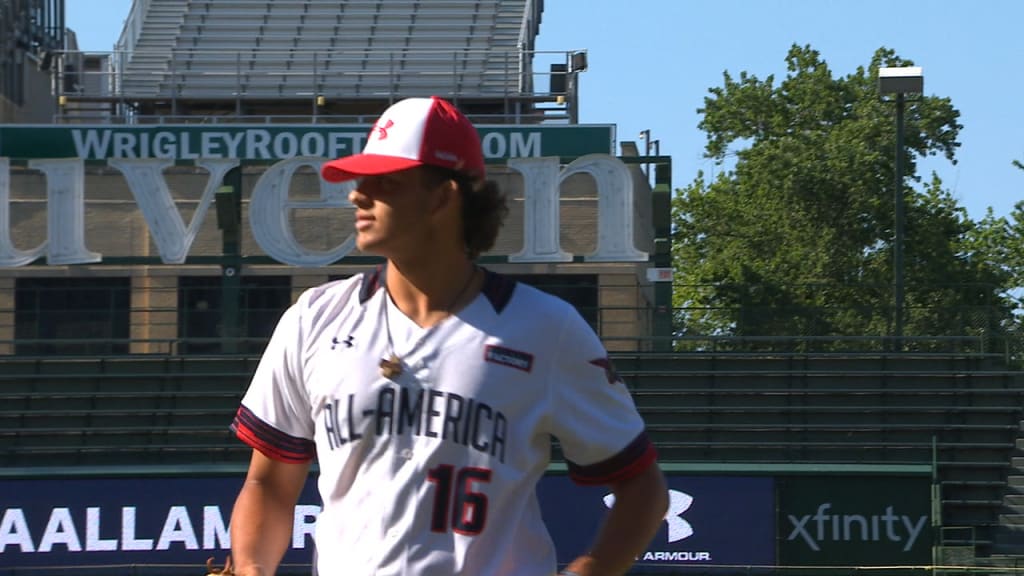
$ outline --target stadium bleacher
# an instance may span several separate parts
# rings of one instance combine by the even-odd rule
[[[972,527],[971,545],[984,549],[992,545],[998,530],[1012,473],[1011,458],[1019,442],[1024,392],[1024,374],[1001,368],[998,357],[984,354],[904,354],[618,353],[613,355],[618,371],[630,387],[663,461],[684,463],[927,464],[936,463],[945,527]],[[246,461],[249,451],[226,430],[258,358],[247,356],[104,357],[99,359],[0,357],[0,467],[153,464],[212,464]]]
[[[521,94],[528,88],[529,61],[526,56],[531,35],[524,29],[526,0],[450,0],[431,2],[427,10],[421,2],[363,0],[344,2],[312,0],[281,2],[238,0],[149,0],[137,36],[125,38],[118,48],[125,51],[122,86],[127,97],[215,98],[229,96],[264,97],[295,97],[313,95],[368,97],[438,94],[471,96]]]

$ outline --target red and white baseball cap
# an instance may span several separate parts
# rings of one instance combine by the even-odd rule
[[[365,176],[380,175],[423,165],[432,165],[464,172],[475,178],[484,178],[485,168],[480,138],[473,124],[449,102],[437,97],[425,98],[408,98],[395,103],[386,110],[371,130],[362,153],[329,161],[322,166],[322,177],[329,182],[341,182]]]

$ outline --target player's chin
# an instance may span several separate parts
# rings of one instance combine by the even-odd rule
[[[382,251],[385,243],[376,235],[370,232],[361,231],[357,233],[355,241],[356,247],[360,252],[372,255],[383,256]]]

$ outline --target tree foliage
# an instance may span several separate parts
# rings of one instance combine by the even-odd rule
[[[890,335],[893,321],[893,261],[896,121],[894,104],[883,99],[876,88],[878,67],[913,65],[886,48],[877,51],[868,66],[836,78],[818,52],[807,46],[793,46],[786,57],[787,73],[783,79],[725,72],[722,86],[711,88],[702,108],[700,127],[707,135],[705,155],[724,168],[712,179],[701,173],[673,199],[673,253],[677,287],[674,294],[679,334],[762,336],[795,335]],[[926,182],[917,174],[917,158],[939,154],[954,163],[959,141],[959,113],[948,98],[925,96],[908,100],[905,117],[904,184],[901,188],[906,212],[904,240],[906,300],[904,335],[962,335],[992,330],[1004,324],[1010,314],[1002,290],[1009,273],[1006,265],[984,250],[997,249],[998,226],[973,223],[935,175]]]

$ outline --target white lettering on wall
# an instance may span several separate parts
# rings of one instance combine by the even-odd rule
[[[597,262],[644,261],[648,260],[648,253],[635,249],[634,238],[634,193],[632,176],[627,166],[620,160],[611,156],[600,154],[590,154],[579,158],[570,163],[560,175],[559,183],[563,182],[571,176],[580,173],[588,174],[595,180],[598,196],[598,212],[597,245],[595,251],[584,256],[585,261]]]
[[[316,521],[321,510],[320,506],[312,505],[297,505],[294,512],[293,529],[292,548],[297,549],[304,549],[306,542],[306,536],[314,537],[315,533]]]
[[[525,158],[509,160],[509,167],[522,175],[524,195],[524,233],[522,250],[509,256],[509,262],[570,262],[574,256],[560,249],[560,188],[570,176],[587,173],[594,181],[598,196],[597,247],[583,259],[594,262],[647,261],[647,253],[634,248],[633,180],[628,168],[617,158],[601,154],[583,156],[562,169],[557,158]],[[80,264],[100,262],[102,255],[88,251],[85,245],[84,162],[79,159],[32,160],[29,166],[45,173],[47,181],[47,241],[32,249],[19,249],[10,239],[10,171],[8,159],[0,157],[0,267],[25,266],[45,254],[50,265]],[[290,184],[296,170],[306,165],[318,170],[324,159],[319,156],[300,156],[278,162],[267,169],[256,182],[249,202],[249,224],[256,242],[270,258],[289,265],[314,267],[328,265],[345,257],[355,248],[354,234],[328,251],[312,251],[302,246],[292,231],[290,217],[292,209],[351,208],[346,196],[354,184],[319,183],[319,201],[292,201],[289,197]],[[122,172],[148,226],[163,263],[183,264],[208,212],[217,188],[223,183],[224,175],[240,163],[234,159],[203,159],[195,163],[210,172],[199,203],[186,227],[162,171],[173,163],[170,159],[110,158],[107,164]],[[313,150],[325,146],[332,148],[341,142],[306,139],[280,139],[278,145]],[[267,130],[246,130],[245,147],[268,147],[273,143]],[[173,144],[176,134],[161,131],[153,137],[153,149],[158,155],[166,137]],[[82,146],[108,146],[112,143],[88,133],[80,139]],[[537,145],[532,136],[515,144],[521,151],[533,153]],[[221,142],[230,150],[244,145],[242,139],[225,137]],[[208,139],[197,140],[197,147],[213,147],[215,133]],[[506,140],[497,137],[494,145],[507,146]]]
[[[54,545],[64,545],[69,552],[80,552],[82,547],[68,508],[59,507],[53,509],[38,547],[38,552],[50,552]]]
[[[255,185],[250,202],[249,210],[250,224],[254,239],[266,254],[278,261],[295,266],[316,267],[330,264],[346,256],[355,246],[355,236],[351,233],[347,239],[330,251],[311,251],[303,247],[294,236],[289,220],[291,210],[302,208],[325,208],[352,207],[347,198],[348,192],[353,188],[354,183],[332,184],[320,179],[320,201],[290,201],[289,196],[289,186],[293,175],[298,168],[308,166],[318,170],[324,160],[317,157],[297,157],[274,164],[264,172]]]
[[[225,525],[219,506],[204,506],[203,511],[203,549],[230,549],[230,532]]]
[[[47,182],[47,263],[51,265],[59,265],[100,262],[102,258],[101,254],[91,252],[86,248],[84,238],[85,231],[84,204],[84,164],[81,160],[71,159],[48,159],[46,160],[30,160],[28,167],[45,173]]]
[[[35,552],[35,549],[24,513],[21,508],[10,508],[5,510],[2,518],[0,518],[0,553],[5,553],[8,545],[17,546],[22,553],[30,553]]]
[[[185,262],[190,248],[200,229],[216,190],[220,186],[227,171],[238,165],[238,160],[211,159],[198,161],[197,165],[207,170],[209,174],[204,192],[187,228],[176,206],[163,174],[164,169],[174,163],[170,160],[150,159],[112,159],[107,160],[109,165],[121,171],[145,219],[163,262],[177,264]]]
[[[157,550],[168,550],[173,542],[181,542],[187,550],[194,550],[199,548],[194,529],[185,506],[172,506],[168,513],[156,547]]]
[[[562,250],[560,244],[559,189],[561,180],[559,174],[559,164],[556,158],[536,158],[534,159],[517,159],[509,162],[509,167],[523,175],[524,213],[523,240],[523,250],[509,256],[509,262],[567,262],[572,260],[573,255]]]
[[[122,508],[122,550],[129,551],[149,551],[153,549],[153,539],[140,539],[136,537],[136,508],[132,506],[127,506]]]
[[[40,257],[47,250],[45,241],[35,248],[30,250],[22,250],[15,247],[10,237],[10,219],[11,215],[9,159],[0,157],[0,267],[16,267],[26,265]]]
[[[75,521],[82,527],[81,509],[62,507],[51,507],[44,530],[34,538],[23,508],[6,508],[0,516],[0,553],[5,555],[57,552],[96,552],[127,551],[144,552],[172,550],[177,547],[187,550],[230,550],[230,528],[225,525],[223,513],[219,505],[206,505],[202,507],[202,543],[200,543],[187,506],[175,505],[166,508],[166,514],[157,539],[140,537],[137,532],[137,510],[144,509],[148,520],[160,519],[161,510],[148,507],[124,506],[120,508],[120,538],[102,539],[103,513],[112,513],[112,528],[116,530],[117,508],[89,507],[85,509],[85,546],[83,547]],[[321,506],[300,504],[294,508],[292,545],[293,549],[305,549],[313,537]],[[41,518],[34,518],[33,526],[42,526]],[[146,522],[152,531],[154,524]]]
[[[101,539],[101,526],[100,521],[101,515],[99,507],[87,507],[86,530],[86,551],[112,551],[117,550],[118,539]]]
[[[647,261],[648,253],[635,249],[633,229],[633,180],[628,168],[623,162],[611,156],[600,154],[593,154],[578,158],[559,172],[558,158],[512,159],[507,166],[523,175],[524,205],[524,245],[521,251],[508,257],[510,262],[570,262],[573,256],[561,250],[559,235],[560,231],[559,206],[561,184],[574,174],[588,174],[594,179],[598,195],[597,249],[583,258],[587,261],[601,262],[622,261]]]

